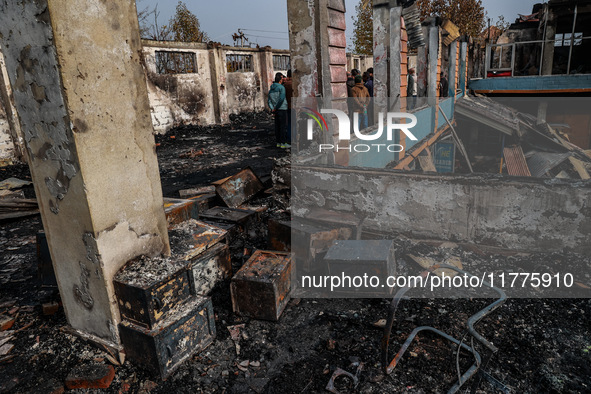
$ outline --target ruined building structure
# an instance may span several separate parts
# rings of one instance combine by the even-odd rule
[[[273,72],[286,69],[288,52],[279,51],[141,41],[135,2],[120,0],[15,0],[0,2],[1,95],[0,126],[0,151],[12,155],[23,154],[29,165],[65,312],[70,325],[81,335],[115,350],[122,350],[118,328],[121,318],[113,283],[114,275],[134,257],[170,256],[170,245],[152,127],[163,130],[183,122],[226,123],[232,113],[262,109]],[[417,76],[421,105],[411,110],[420,122],[413,131],[418,138],[415,142],[399,132],[394,138],[405,148],[403,153],[382,152],[374,155],[356,155],[354,149],[334,152],[322,163],[297,164],[316,192],[324,192],[326,198],[307,201],[310,207],[316,205],[346,212],[354,211],[364,215],[364,229],[386,233],[402,233],[417,237],[476,243],[516,250],[590,252],[591,220],[591,186],[584,182],[445,174],[405,173],[446,133],[452,133],[459,100],[467,94],[467,41],[453,34],[453,27],[435,19],[422,23],[404,17],[398,1],[374,0],[374,87],[376,108],[396,112],[407,110],[406,94],[408,47],[421,31],[424,43],[417,48]],[[302,98],[319,96],[346,111],[346,79],[345,0],[287,0],[290,41],[289,61],[293,72],[295,96]],[[324,134],[323,140],[345,148],[359,144],[359,140],[337,141],[335,135]],[[474,82],[474,90],[495,90],[495,86],[479,87],[479,83],[501,84],[502,78]],[[448,76],[447,91],[443,92],[440,82],[442,74]],[[16,145],[8,149],[6,134]],[[570,74],[560,78],[581,78]]]
[[[553,104],[552,97],[558,98],[566,96],[591,97],[591,57],[589,53],[591,49],[591,0],[552,0],[543,4],[536,4],[529,15],[522,15],[498,39],[497,43],[488,43],[484,49],[486,54],[475,67],[483,72],[479,75],[475,75],[468,87],[477,93],[497,97],[524,97],[522,110],[533,114],[543,121],[555,124],[569,124],[568,130],[564,130],[572,143],[584,149],[591,149],[591,116],[588,111],[581,108],[564,108]],[[542,96],[550,99],[541,100]]]

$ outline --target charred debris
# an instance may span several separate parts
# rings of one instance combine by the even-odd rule
[[[289,236],[294,227],[310,258],[324,258],[333,241],[364,238],[363,224],[351,222],[338,231],[326,230],[321,220],[330,220],[330,212],[319,212],[314,220],[289,220],[290,183],[289,158],[283,151],[268,146],[272,131],[266,114],[243,119],[222,132],[221,127],[180,127],[158,138],[158,147],[172,253],[170,257],[134,259],[117,274],[114,283],[122,320],[119,329],[124,349],[119,353],[89,344],[68,330],[38,216],[6,217],[0,232],[3,255],[0,264],[0,392],[57,392],[92,389],[114,392],[165,392],[182,388],[189,391],[247,393],[304,392],[379,392],[401,390],[408,392],[438,392],[472,388],[477,392],[557,392],[589,390],[589,344],[586,333],[591,305],[587,300],[506,300],[503,294],[489,300],[405,299],[406,288],[385,299],[339,299],[331,300],[290,298],[291,270],[295,268]],[[450,242],[420,241],[400,236],[391,244],[398,273],[450,271],[480,272],[497,267],[499,261],[521,272],[544,266],[549,259],[586,268],[590,258],[572,253],[521,253]],[[584,163],[586,153],[573,146],[547,125],[533,127],[531,118],[516,114],[513,138],[531,133],[534,140]],[[15,166],[2,169],[8,178],[23,178],[26,182],[7,181],[12,190],[7,199],[32,197],[26,169]],[[579,174],[570,160],[571,168],[560,168],[572,177]],[[581,291],[588,291],[587,282],[578,284]],[[472,110],[471,103],[457,105]],[[5,205],[20,213],[21,207]],[[217,167],[210,162],[225,163]]]

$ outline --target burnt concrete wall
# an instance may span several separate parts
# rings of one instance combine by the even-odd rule
[[[426,238],[475,243],[517,250],[542,251],[560,251],[566,249],[584,253],[591,253],[591,182],[580,182],[552,180],[545,181],[528,178],[511,178],[496,176],[435,176],[411,174],[396,171],[302,167],[293,167],[294,201],[294,214],[300,217],[308,207],[321,206],[339,211],[352,212],[366,217],[366,228],[385,233],[400,233],[419,238]]]
[[[223,56],[222,62],[225,64],[228,107],[229,114],[237,114],[242,112],[257,111],[261,111],[265,109],[267,99],[268,91],[263,91],[262,86],[262,79],[267,77],[263,72],[261,52],[257,50],[228,50],[222,52]],[[243,72],[239,71],[233,72],[228,72],[225,55],[239,55],[252,56],[252,72]]]
[[[154,129],[157,133],[162,133],[179,124],[189,124],[208,125],[218,123],[228,123],[230,114],[265,110],[268,90],[275,71],[286,71],[273,69],[273,54],[282,55],[289,55],[289,51],[283,50],[240,48],[221,46],[210,47],[202,43],[189,43],[142,40],[143,48],[143,62],[147,77],[148,89]],[[156,62],[156,51],[194,53],[196,61],[196,73],[158,73]],[[229,72],[225,56],[234,54],[252,56],[252,72]]]
[[[355,68],[359,69],[362,73],[373,67],[373,56],[359,55],[354,54],[350,53],[346,53],[347,61],[346,70],[349,71]]]
[[[209,54],[206,44],[192,44],[176,43],[172,45],[162,42],[156,47],[144,41],[143,52],[144,65],[146,72],[151,111],[154,128],[157,132],[165,131],[177,124],[183,122],[202,124],[215,124],[215,115],[213,97],[211,90],[211,68]],[[161,50],[166,51],[179,51],[195,54],[196,72],[188,74],[159,74],[156,65],[156,52]]]

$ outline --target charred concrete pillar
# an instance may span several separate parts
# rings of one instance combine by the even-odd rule
[[[460,57],[459,76],[459,89],[466,95],[467,84],[467,80],[468,58],[468,42],[462,42],[460,48],[460,54],[459,59]]]
[[[216,115],[216,121],[223,124],[229,122],[229,115],[227,95],[227,86],[226,76],[227,70],[225,64],[225,54],[222,48],[217,46],[210,49],[210,57],[211,77],[213,96],[214,107]]]
[[[426,97],[428,94],[427,90],[428,84],[428,74],[429,66],[428,51],[429,39],[428,41],[429,33],[429,27],[422,26],[423,34],[426,38],[426,45],[417,49],[417,67],[416,71],[417,81],[417,92],[419,97]]]
[[[389,87],[389,77],[390,43],[390,0],[373,0],[373,38],[374,42],[373,46],[374,66],[374,104],[375,118],[376,120],[379,112],[387,112],[389,103],[388,99],[390,96]]]
[[[304,98],[309,97],[315,97],[320,93],[318,87],[318,60],[316,56],[317,48],[315,35],[316,27],[316,6],[314,1],[309,1],[287,0],[288,14],[289,33],[290,53],[290,60],[292,68],[292,77],[294,90],[294,94],[298,97]]]
[[[430,26],[428,29],[428,43],[427,41],[428,53],[427,80],[427,104],[431,107],[432,119],[432,125],[431,129],[434,133],[437,129],[439,113],[438,104],[439,100],[437,92],[438,92],[438,65],[440,58],[440,31],[438,26]]]
[[[293,0],[287,0],[290,41],[290,50],[294,92],[297,97],[314,97],[321,96],[325,99],[346,99],[346,72],[345,5],[344,0],[311,0],[307,1]]]
[[[302,98],[321,97],[325,102],[329,102],[336,108],[346,110],[345,104],[347,95],[346,76],[345,0],[287,0],[290,41],[290,48],[293,84],[295,97]],[[347,147],[342,147],[346,149],[335,152],[334,157],[328,155],[329,162],[336,162],[340,164],[347,164],[348,160]],[[320,143],[336,145],[333,136],[323,132]],[[336,130],[330,126],[331,121],[330,116],[327,120],[330,130]]]
[[[98,343],[119,348],[118,324],[120,319],[112,282],[115,273],[129,260],[140,255],[151,256],[170,253],[145,77],[140,61],[141,48],[135,2],[123,0],[0,0],[0,40],[23,132],[32,175],[63,304],[70,325],[81,334]]]
[[[428,59],[427,86],[427,94],[429,105],[435,105],[437,96],[437,90],[439,51],[440,44],[439,35],[439,26],[430,26],[428,32]]]
[[[543,34],[545,41],[543,48],[543,55],[541,61],[541,75],[552,75],[555,44],[555,38],[557,26],[557,18],[550,8],[548,4],[544,4],[544,8],[545,22],[544,21],[545,30]]]
[[[332,108],[347,112],[348,108],[347,102],[348,94],[346,83],[347,79],[346,70],[346,38],[345,34],[346,26],[346,21],[345,16],[346,10],[344,0],[320,0],[320,19],[321,25],[318,31],[320,40],[319,45],[321,52],[322,63],[321,82],[323,89],[322,97],[331,99]],[[338,145],[339,149],[334,154],[334,160],[336,164],[343,165],[348,165],[349,159],[349,150],[350,146],[348,140],[339,140],[336,130],[331,139],[330,144]],[[326,28],[324,27],[323,18],[326,15]],[[326,7],[326,14],[324,13],[324,7]],[[327,52],[324,48],[328,48]]]
[[[401,108],[401,82],[402,84],[401,77],[402,72],[401,68],[402,60],[402,43],[401,39],[402,25],[402,7],[398,6],[393,6],[390,10],[390,27],[389,32],[391,57],[390,55],[389,74],[389,89],[391,100],[389,111],[392,112],[400,112]]]
[[[315,29],[316,51],[316,58],[317,56],[319,66],[318,71],[318,86],[320,95],[325,99],[329,100],[332,99],[332,95],[330,71],[331,52],[329,46],[329,42],[328,29],[330,21],[329,10],[328,8],[329,0],[315,0],[316,8]]]
[[[457,77],[457,73],[458,47],[458,42],[451,42],[449,49],[449,59],[448,82],[449,86],[448,91],[448,96],[455,100],[455,93]]]
[[[264,103],[266,109],[267,107],[267,97],[271,86],[274,79],[275,73],[273,63],[273,54],[269,48],[266,48],[260,52],[259,52],[261,68],[261,92],[265,98]]]
[[[26,157],[24,151],[24,142],[18,118],[14,104],[12,92],[4,59],[0,45],[0,123],[5,122],[4,127],[0,124],[0,133],[6,132],[6,136],[0,136],[0,140],[6,140],[0,143],[0,160],[5,156],[11,156],[21,161],[26,161]],[[5,152],[6,148],[8,150],[12,149],[12,152]]]

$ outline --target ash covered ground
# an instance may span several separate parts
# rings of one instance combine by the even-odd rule
[[[357,386],[347,377],[338,378],[334,384],[340,393],[444,393],[457,381],[456,360],[453,346],[441,338],[427,333],[420,334],[390,376],[382,375],[380,360],[381,329],[375,325],[387,316],[390,299],[295,299],[290,301],[278,323],[241,318],[233,313],[228,282],[221,284],[212,293],[217,335],[213,344],[183,365],[164,382],[127,361],[121,366],[107,353],[68,333],[63,308],[51,316],[43,315],[41,304],[60,298],[55,290],[42,288],[38,278],[35,235],[42,227],[39,216],[0,223],[0,313],[17,319],[10,331],[0,333],[0,342],[7,337],[14,346],[6,356],[0,356],[0,393],[49,393],[64,387],[64,381],[74,367],[83,364],[112,364],[117,372],[109,389],[76,392],[187,393],[323,393],[334,371],[339,368],[355,374],[360,367]],[[499,348],[486,367],[488,372],[516,393],[591,392],[591,301],[582,299],[512,299],[477,324],[477,330]],[[177,198],[179,190],[210,183],[249,166],[262,178],[271,173],[274,159],[286,156],[286,151],[274,147],[272,119],[265,114],[237,116],[229,127],[180,127],[156,138],[164,196]],[[467,272],[483,272],[501,262],[518,270],[530,271],[552,259],[566,266],[583,261],[588,268],[589,257],[567,253],[547,254],[505,253],[450,243],[416,241],[399,236],[395,238],[398,268],[405,272],[417,272],[421,269],[406,257],[409,253],[438,258],[456,255]],[[397,312],[390,344],[390,359],[414,328],[427,325],[435,327],[457,338],[464,337],[467,318],[493,301],[488,299],[404,299]],[[264,222],[270,218],[285,218],[288,214],[267,195],[262,195],[253,203],[269,205],[257,236],[239,240],[240,244],[233,247],[233,267],[238,268],[245,260],[238,251],[268,248]],[[30,180],[26,165],[0,169],[0,180],[13,176]],[[472,356],[462,351],[459,364],[464,371],[474,362]],[[480,394],[499,391],[484,380],[477,389]],[[29,196],[33,193],[30,187],[24,193]],[[471,388],[471,380],[463,388]]]

